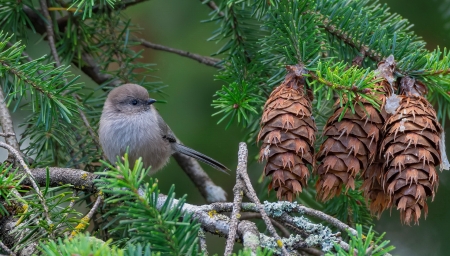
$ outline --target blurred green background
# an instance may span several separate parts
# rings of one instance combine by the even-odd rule
[[[211,106],[214,92],[222,86],[221,82],[214,81],[215,69],[173,54],[147,49],[144,54],[143,62],[156,63],[159,70],[155,73],[168,87],[164,89],[166,104],[158,104],[158,109],[172,129],[185,144],[215,158],[233,169],[237,162],[238,142],[243,141],[246,131],[236,125],[232,125],[229,129],[225,130],[225,124],[214,125],[220,118],[211,116],[215,111]],[[221,45],[206,40],[217,26],[213,23],[204,23],[200,21],[208,19],[209,8],[201,4],[201,1],[163,0],[152,0],[152,1],[137,5],[126,11],[128,15],[143,28],[141,37],[152,42],[204,55],[208,55],[216,51]],[[419,226],[405,226],[400,224],[398,212],[394,209],[391,213],[387,210],[376,224],[376,231],[388,233],[386,237],[396,248],[394,255],[449,255],[446,243],[450,238],[450,205],[446,203],[446,197],[450,196],[449,173],[445,172],[440,175],[440,185],[434,202],[429,202],[429,214],[427,219],[422,218]],[[438,44],[442,49],[449,44],[450,1],[446,0],[425,1],[421,0],[403,0],[385,1],[390,6],[392,11],[400,14],[415,24],[414,31],[428,41],[428,49],[434,49]],[[163,194],[171,184],[175,184],[177,195],[188,194],[188,203],[200,204],[205,203],[203,199],[173,159],[169,166],[155,176],[159,179]],[[213,180],[231,195],[234,182],[234,175],[226,176],[208,167],[204,167]],[[211,253],[223,254],[224,239],[208,236],[209,249]],[[249,172],[255,186],[262,171],[262,165],[250,159]],[[258,150],[253,144],[250,148],[250,156],[255,156]]]

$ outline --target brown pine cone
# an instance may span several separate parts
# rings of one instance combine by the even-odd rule
[[[442,132],[442,128],[437,119],[436,113],[432,106],[421,94],[426,91],[423,84],[417,82],[410,78],[403,78],[401,88],[404,95],[399,95],[400,99],[400,105],[397,109],[395,114],[390,117],[387,122],[385,128],[385,137],[381,146],[381,153],[384,160],[384,187],[392,202],[400,211],[401,221],[409,225],[412,220],[417,224],[423,208],[426,217],[428,210],[426,202],[427,197],[434,197],[436,188],[438,184],[438,177],[435,166],[441,164],[440,145],[440,136]]]
[[[306,186],[309,175],[307,164],[312,165],[314,162],[313,154],[314,150],[313,146],[317,129],[312,114],[312,108],[310,100],[306,95],[305,90],[305,79],[302,66],[287,66],[288,73],[284,81],[281,85],[274,89],[265,104],[261,122],[261,129],[257,139],[263,142],[260,153],[260,160],[268,159],[264,171],[265,175],[273,177],[268,188],[277,191],[277,197],[280,201],[284,198],[290,201]]]

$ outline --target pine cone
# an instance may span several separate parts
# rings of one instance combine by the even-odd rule
[[[389,195],[387,195],[382,186],[383,182],[383,164],[380,159],[376,159],[368,168],[363,174],[364,180],[363,184],[361,188],[363,192],[363,196],[369,201],[368,203],[371,214],[377,216],[377,218],[380,218],[383,211],[391,206],[391,203]]]
[[[261,122],[262,127],[257,139],[263,142],[260,153],[260,160],[267,159],[268,161],[265,167],[264,172],[266,176],[273,176],[268,190],[274,189],[277,193],[277,197],[280,201],[284,198],[290,201],[307,185],[307,180],[309,176],[308,164],[312,165],[313,161],[315,134],[317,130],[312,114],[310,98],[306,96],[305,89],[305,79],[303,76],[303,67],[298,65],[296,66],[287,66],[288,73],[285,78],[284,82],[273,91],[265,104]]]
[[[354,104],[355,113],[352,113],[350,109],[344,110],[344,107],[337,107],[333,115],[328,120],[323,133],[328,137],[321,146],[316,159],[321,162],[316,171],[319,176],[316,184],[317,198],[323,202],[339,195],[344,185],[346,189],[355,189],[355,177],[362,171],[366,170],[374,160],[377,153],[378,145],[380,138],[380,130],[384,123],[386,118],[386,112],[381,113],[367,101],[361,100],[363,107],[358,104]],[[385,96],[388,86],[387,81],[382,81],[377,87],[376,96],[383,106],[385,100]],[[343,111],[346,111],[342,119],[338,121]],[[335,105],[339,105],[338,101]]]
[[[428,210],[425,198],[430,197],[434,198],[435,188],[438,184],[438,177],[435,166],[440,164],[441,160],[440,149],[440,136],[442,132],[442,128],[437,119],[436,113],[432,106],[424,97],[420,96],[426,89],[424,85],[417,82],[410,78],[404,77],[401,86],[404,95],[399,95],[400,99],[400,104],[395,113],[388,120],[385,127],[385,137],[381,146],[381,153],[384,160],[384,188],[390,197],[393,204],[395,204],[400,211],[401,221],[409,225],[412,220],[417,224],[421,214],[421,209],[423,209],[426,217]]]

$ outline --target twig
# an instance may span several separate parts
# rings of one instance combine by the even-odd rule
[[[100,205],[103,201],[103,196],[99,194],[93,206],[87,214],[82,218],[80,223],[76,226],[70,235],[69,238],[73,238],[75,235],[84,230],[89,223],[92,218]]]
[[[205,4],[214,11],[216,11],[220,16],[224,16],[224,13],[223,12],[219,12],[218,11],[220,9],[219,8],[215,2],[211,0],[206,0],[208,1],[203,0],[199,0],[204,4]]]
[[[0,147],[2,147],[6,149],[15,156],[16,160],[18,160],[23,169],[26,173],[27,174],[31,184],[32,185],[42,204],[44,210],[44,214],[49,225],[52,224],[50,217],[48,206],[47,207],[46,201],[34,179],[34,178],[30,170],[18,151],[11,146],[3,142],[0,142]]]
[[[260,238],[264,236],[264,235],[259,233],[258,228],[257,228],[255,223],[248,221],[244,220],[239,222],[238,229],[238,234],[241,234],[241,238],[243,245],[244,248],[249,248],[252,252],[251,256],[252,255],[256,256],[257,249],[262,246],[261,243]]]
[[[48,7],[46,1],[47,0],[40,0],[40,4],[42,9],[42,11],[46,20],[46,24],[47,40],[48,40],[51,52],[54,59],[57,67],[61,66],[61,64],[57,51],[55,43],[55,39],[51,17],[48,11]]]
[[[198,235],[200,244],[201,252],[204,254],[202,255],[208,256],[209,254],[207,250],[207,247],[205,233],[203,229],[201,227],[198,232]]]
[[[225,202],[227,194],[222,187],[216,185],[202,168],[198,162],[194,159],[185,155],[176,152],[173,156],[179,165],[184,171],[195,185],[205,199],[207,203],[221,202]]]
[[[222,60],[210,57],[204,56],[198,54],[192,53],[185,51],[168,47],[166,46],[153,43],[147,41],[143,39],[138,39],[142,46],[146,47],[147,48],[152,48],[152,49],[164,51],[177,54],[184,57],[190,58],[199,62],[200,63],[217,68],[219,68],[222,66],[219,64]]]
[[[10,250],[7,246],[0,241],[0,248],[4,251],[10,255],[8,256],[15,256],[16,254]]]
[[[240,215],[241,215],[240,220],[259,219],[261,219],[262,218],[260,213],[248,212],[241,212]],[[271,218],[271,220],[272,224],[282,232],[284,237],[289,237],[291,234],[289,230],[279,222]]]
[[[2,137],[15,136],[15,133],[0,133],[1,138]]]
[[[5,138],[6,143],[10,145],[15,149],[19,151],[20,149],[19,144],[16,137],[15,138],[15,133],[11,116],[6,104],[5,98],[3,94],[3,90],[0,89],[0,123],[4,134],[8,134],[8,136],[4,136]]]
[[[241,205],[243,197],[244,184],[243,184],[242,180],[239,175],[242,172],[246,172],[247,166],[247,157],[246,152],[243,152],[243,148],[239,147],[238,158],[238,163],[236,175],[236,183],[233,189],[234,199],[233,204],[233,208],[231,214],[230,228],[226,244],[224,256],[231,255],[233,250],[237,229],[239,223],[238,219],[239,219]]]
[[[277,233],[272,223],[264,209],[252,185],[247,173],[247,168],[241,169],[237,169],[238,174],[244,183],[249,193],[247,195],[252,202],[255,203],[261,216],[265,223],[270,233],[276,240],[281,242],[281,237]],[[247,159],[248,152],[247,147],[245,143],[241,142],[239,145],[239,151],[240,153],[239,158],[239,162],[243,158]],[[279,243],[278,243],[284,255],[289,255],[284,245]]]

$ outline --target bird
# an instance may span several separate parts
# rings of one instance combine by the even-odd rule
[[[157,101],[149,96],[148,91],[140,85],[128,83],[115,88],[110,91],[104,104],[100,120],[99,129],[99,138],[103,151],[110,162],[115,163],[118,157],[122,157],[128,150],[128,155],[129,163],[133,166],[136,160],[141,157],[144,168],[150,167],[150,175],[154,174],[165,166],[168,162],[171,155],[175,153],[180,153],[196,159],[211,166],[217,170],[228,174],[229,169],[224,165],[217,161],[203,154],[180,143],[164,120],[153,105]]]

